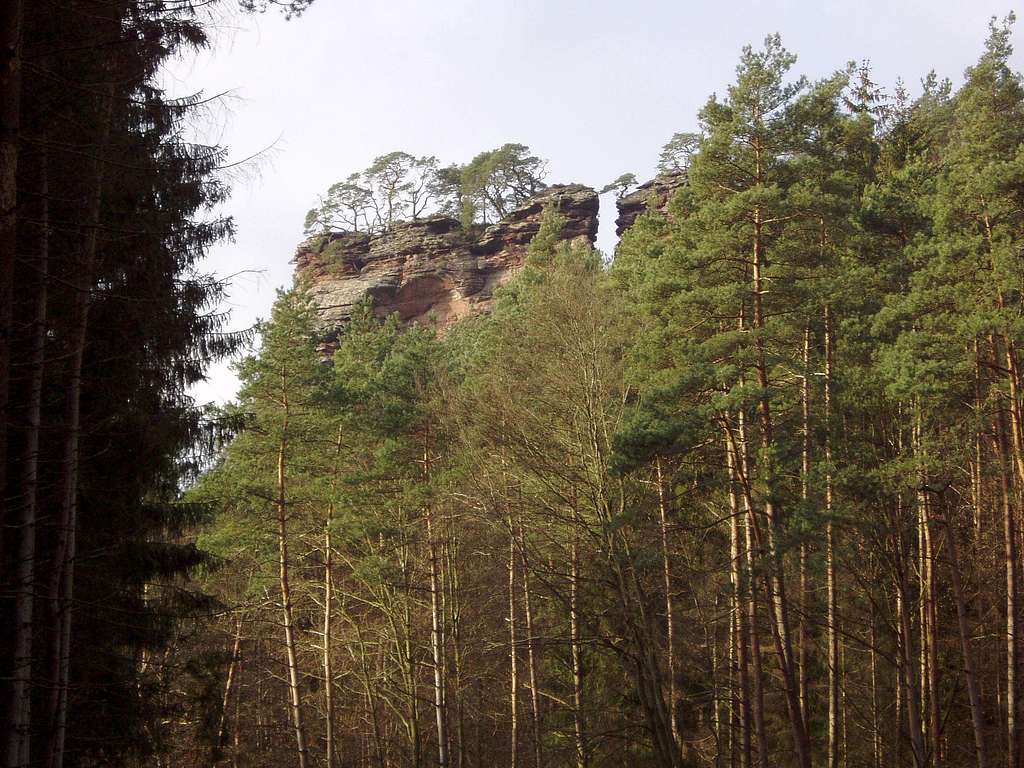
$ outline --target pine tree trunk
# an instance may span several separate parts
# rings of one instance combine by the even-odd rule
[[[798,626],[798,652],[799,696],[802,716],[805,723],[809,722],[809,705],[808,688],[809,682],[807,621],[810,608],[810,587],[808,577],[808,546],[806,540],[801,540],[799,551],[799,570],[800,614]],[[801,386],[802,436],[801,465],[801,498],[805,505],[809,504],[810,494],[809,482],[810,478],[811,439],[810,418],[810,353],[811,333],[809,324],[805,329],[803,357],[803,377]]]
[[[335,759],[334,712],[332,653],[332,608],[333,598],[331,525],[333,520],[333,503],[329,503],[327,513],[324,534],[324,601],[323,634],[324,709],[326,750],[325,757],[326,768],[334,768]]]
[[[431,606],[431,644],[433,676],[435,718],[438,743],[438,768],[448,768],[448,744],[444,673],[444,630],[442,620],[441,591],[438,557],[433,521],[433,510],[428,506],[426,517],[429,554]]]
[[[519,531],[519,547],[522,575],[527,651],[528,676],[531,695],[531,711],[533,726],[535,768],[543,768],[542,739],[542,728],[535,646],[533,606],[529,569],[527,559],[525,533],[521,516],[518,521]]]
[[[669,678],[669,714],[672,737],[676,745],[681,745],[682,741],[678,725],[677,702],[676,680],[677,676],[675,642],[675,624],[672,576],[668,538],[668,517],[661,460],[659,456],[655,461],[659,514],[659,522],[662,556],[662,576],[665,595],[667,669]]]
[[[921,562],[923,567],[922,582],[922,670],[926,677],[926,684],[922,684],[922,690],[927,692],[926,700],[928,717],[927,728],[932,763],[938,768],[941,763],[941,720],[939,690],[939,675],[937,637],[937,616],[936,612],[937,588],[935,573],[935,550],[930,523],[930,505],[923,486],[920,492],[920,517],[922,544]]]
[[[508,577],[508,617],[509,639],[510,677],[509,699],[510,703],[510,768],[518,768],[519,741],[518,730],[518,694],[519,686],[517,656],[517,618],[515,592],[516,588],[515,577],[516,567],[515,542],[511,518],[507,520],[509,533]]]
[[[286,438],[283,437],[279,445],[277,464],[277,496],[275,504],[278,524],[279,576],[287,661],[289,704],[293,728],[295,736],[299,768],[308,768],[308,751],[306,734],[303,722],[300,682],[289,579],[289,569],[287,525],[286,476]],[[286,415],[284,430],[286,434],[288,426]]]
[[[898,670],[901,674],[900,680],[901,698],[907,713],[908,732],[915,768],[923,768],[926,764],[926,753],[923,738],[923,730],[913,670],[912,647],[913,634],[907,595],[907,565],[903,556],[904,546],[900,541],[900,558],[896,563],[896,607],[898,626]]]
[[[736,457],[728,434],[726,434],[725,447],[729,479],[730,525],[730,572],[733,591],[736,631],[737,660],[739,683],[739,718],[740,768],[752,768],[751,715],[750,687],[749,632],[747,609],[748,601],[752,599],[747,575],[746,564],[749,553],[741,544],[740,531],[740,506],[736,488],[738,482]]]
[[[454,672],[456,735],[455,733],[458,768],[465,768],[466,760],[465,719],[463,685],[463,673],[464,667],[462,641],[462,603],[458,562],[458,540],[457,535],[451,528],[447,537],[448,544],[445,548],[445,566],[448,574],[449,612],[449,622]],[[450,702],[448,708],[450,712]]]
[[[23,0],[7,0],[0,4],[0,551],[4,551],[6,529],[9,523],[7,505],[7,484],[10,371],[12,340],[12,310],[17,243],[18,205],[18,169],[20,142],[22,80]],[[20,705],[8,708],[4,720],[4,756],[11,760],[18,752],[22,737],[21,709]]]
[[[420,768],[422,761],[422,750],[419,717],[419,698],[416,671],[416,662],[412,635],[413,627],[410,602],[412,598],[411,574],[408,538],[403,536],[401,559],[403,586],[403,637],[395,639],[402,644],[401,655],[403,662],[403,671],[408,710],[408,730],[413,768]]]
[[[241,657],[242,628],[243,620],[240,616],[236,622],[236,626],[230,659],[223,692],[220,719],[218,729],[218,746],[222,747],[226,746],[228,733],[227,728],[228,713],[231,701],[231,694],[235,684],[236,673]],[[235,726],[237,731],[238,725],[237,720]]]
[[[780,513],[775,504],[775,468],[772,464],[775,447],[772,415],[768,395],[771,390],[763,333],[765,328],[763,301],[764,290],[762,276],[764,261],[762,226],[762,211],[758,207],[755,212],[752,261],[753,322],[755,334],[755,368],[758,386],[761,392],[758,402],[762,449],[767,466],[761,470],[766,488],[763,505],[768,528],[766,546],[766,552],[769,562],[767,582],[772,632],[782,677],[788,717],[797,761],[800,768],[810,768],[811,760],[806,730],[800,706],[794,662],[785,580],[784,563],[778,543],[782,533]]]
[[[824,389],[825,443],[825,489],[827,608],[828,673],[828,768],[839,768],[840,762],[839,734],[840,724],[840,675],[837,578],[835,559],[835,537],[833,515],[832,455],[831,422],[833,362],[834,350],[830,308],[826,306],[824,312],[825,366]]]
[[[574,519],[574,530],[572,534],[570,558],[570,638],[572,669],[574,738],[576,768],[587,768],[589,762],[587,753],[585,727],[583,693],[583,684],[584,678],[579,609],[579,592],[580,570],[578,543],[578,535],[575,529],[579,524],[579,514],[574,505],[573,513]]]
[[[45,363],[48,306],[49,258],[49,180],[48,153],[44,140],[39,160],[40,233],[37,257],[37,269],[39,277],[31,334],[31,350],[28,367],[29,385],[28,405],[25,417],[25,442],[23,452],[18,537],[23,549],[19,550],[19,558],[23,557],[28,549],[32,550],[31,568],[23,568],[23,564],[19,559],[18,578],[30,577],[33,581],[38,578],[34,552],[38,512],[40,431]],[[51,699],[47,719],[51,738],[56,718],[56,707],[58,701],[60,643],[59,620],[60,615],[59,594],[51,588],[50,601],[50,616],[52,624],[49,669],[46,679],[51,688]],[[60,572],[59,567],[53,567],[54,580]],[[27,749],[27,738],[20,742]],[[22,757],[27,761],[28,755],[22,752]]]
[[[758,747],[758,761],[761,768],[768,768],[770,759],[765,714],[763,657],[761,646],[761,634],[758,605],[758,591],[754,576],[756,572],[758,551],[755,541],[756,520],[750,483],[748,448],[745,417],[742,410],[737,413],[738,431],[738,443],[733,442],[733,452],[736,457],[735,466],[739,470],[744,510],[744,529],[747,569],[751,577],[749,588],[748,613],[748,624],[750,632],[750,643],[753,703],[753,721]],[[726,434],[731,440],[731,431]]]
[[[1007,768],[1020,768],[1019,677],[1019,641],[1017,636],[1018,596],[1017,534],[1008,464],[1005,416],[1001,408],[996,409],[995,440],[999,465],[999,475],[1002,505],[1004,557],[1006,592],[1006,710],[1007,740]]]
[[[869,616],[869,643],[870,665],[871,715],[872,750],[872,768],[880,768],[883,762],[881,734],[879,728],[879,714],[877,664],[877,642],[875,604],[871,601]],[[900,714],[897,706],[897,723]]]
[[[104,155],[109,138],[114,98],[114,84],[107,84],[102,97],[99,132],[93,164],[93,184],[87,211],[81,264],[71,282],[75,292],[72,311],[70,355],[67,391],[67,408],[64,453],[61,471],[61,497],[57,520],[58,535],[54,561],[56,565],[51,591],[59,603],[59,619],[53,630],[58,636],[56,696],[51,700],[52,733],[47,741],[44,762],[47,768],[63,768],[67,725],[73,606],[74,575],[77,553],[77,526],[81,423],[82,373],[87,339],[106,169]],[[23,745],[24,764],[28,764],[28,742]]]
[[[976,757],[978,768],[988,768],[989,762],[980,689],[973,650],[971,646],[971,636],[969,624],[967,600],[964,591],[956,533],[947,517],[943,515],[941,519],[944,525],[949,551],[949,561],[950,575],[957,615],[958,631],[963,659],[965,680],[968,692],[975,743]]]

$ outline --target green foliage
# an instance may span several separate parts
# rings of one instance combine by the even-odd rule
[[[481,153],[466,165],[441,166],[434,156],[417,157],[402,151],[394,151],[375,158],[368,168],[332,185],[304,219],[304,232],[309,235],[341,231],[364,232],[375,234],[388,230],[396,223],[438,213],[458,218],[465,228],[500,219],[544,188],[545,162],[530,153],[526,145],[509,143],[497,149]]]

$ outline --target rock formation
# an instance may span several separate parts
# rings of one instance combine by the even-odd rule
[[[487,310],[493,302],[495,289],[509,280],[524,264],[528,245],[538,230],[546,207],[553,204],[565,219],[563,239],[593,244],[597,234],[598,197],[595,191],[582,185],[552,185],[499,222],[477,231],[465,231],[455,219],[440,215],[399,223],[383,234],[372,236],[361,233],[345,232],[310,238],[299,247],[295,257],[296,283],[306,286],[319,310],[325,343],[329,346],[360,301],[370,297],[376,313],[383,317],[397,312],[403,321],[446,327],[461,319]]]
[[[651,206],[664,212],[674,193],[686,184],[686,177],[684,172],[665,172],[660,174],[653,179],[641,185],[633,192],[624,196],[617,201],[618,216],[616,220],[616,235],[620,237],[633,223],[638,216]]]

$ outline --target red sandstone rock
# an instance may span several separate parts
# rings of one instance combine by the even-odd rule
[[[506,282],[524,265],[527,247],[538,230],[546,207],[554,204],[566,221],[563,233],[564,240],[594,243],[597,232],[598,197],[594,190],[580,185],[561,185],[549,187],[498,223],[474,233],[463,230],[457,221],[443,215],[398,223],[385,233],[371,237],[362,233],[337,233],[309,239],[299,246],[295,258],[296,284],[305,284],[320,312],[327,346],[351,315],[354,306],[368,296],[372,300],[375,312],[383,317],[397,312],[404,322],[430,324],[443,329],[465,317],[488,310],[493,302],[495,289]]]

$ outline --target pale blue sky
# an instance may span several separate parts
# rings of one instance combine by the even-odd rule
[[[549,161],[549,182],[578,182],[598,187],[627,170],[644,180],[652,175],[661,145],[676,131],[695,129],[697,110],[712,92],[722,92],[730,82],[741,47],[776,31],[799,58],[794,70],[815,80],[853,60],[871,59],[878,82],[890,87],[901,76],[912,91],[930,68],[958,83],[964,68],[979,57],[990,15],[1004,16],[1013,6],[1006,0],[730,0],[716,3],[678,0],[318,0],[303,17],[287,23],[276,14],[218,16],[213,50],[171,67],[166,78],[171,92],[233,93],[199,127],[202,138],[227,144],[237,160],[274,144],[257,166],[239,175],[227,211],[237,220],[237,240],[214,248],[207,268],[221,275],[250,271],[235,278],[230,301],[236,328],[268,314],[276,288],[291,284],[292,257],[306,209],[329,184],[367,166],[375,156],[396,149],[437,156],[444,162],[461,162],[509,140],[524,143]],[[230,399],[237,383],[223,364],[195,394],[201,402]],[[600,247],[614,246],[612,201],[603,201]]]

